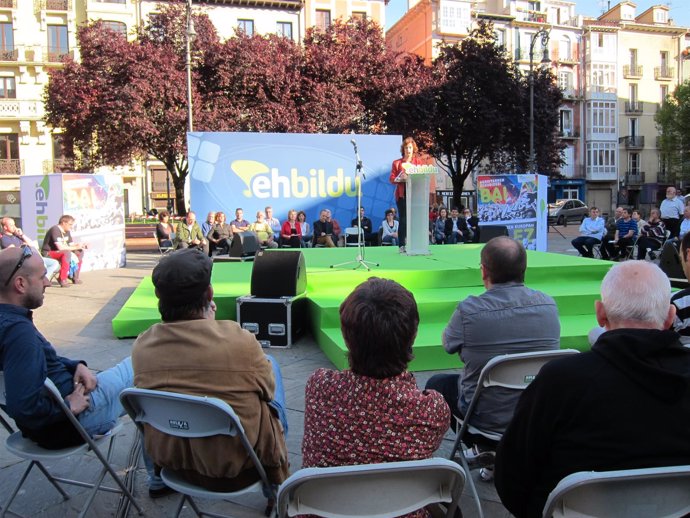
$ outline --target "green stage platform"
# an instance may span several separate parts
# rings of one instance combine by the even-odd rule
[[[308,321],[316,342],[337,368],[347,368],[346,351],[339,327],[339,305],[355,286],[371,276],[391,278],[413,291],[419,307],[420,327],[414,346],[415,358],[409,369],[416,371],[454,368],[462,365],[456,355],[447,355],[441,345],[441,334],[458,302],[471,294],[479,294],[484,290],[479,269],[479,254],[482,245],[432,245],[429,256],[402,256],[395,247],[380,247],[366,248],[366,260],[381,264],[368,272],[362,268],[355,270],[351,267],[331,268],[330,265],[352,260],[357,256],[356,248],[316,249],[303,249],[307,274]],[[600,282],[613,263],[558,254],[528,252],[527,286],[549,293],[557,302],[561,320],[561,348],[589,349],[587,334],[596,324],[594,302],[599,296]],[[214,264],[212,280],[218,309],[217,318],[234,320],[236,313],[236,298],[250,293],[251,262],[220,262]],[[134,337],[159,320],[156,300],[150,277],[143,280],[113,321],[113,332],[117,338]],[[277,249],[267,253],[283,253]]]

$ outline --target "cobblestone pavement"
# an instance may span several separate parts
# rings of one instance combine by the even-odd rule
[[[56,347],[60,355],[86,360],[92,369],[101,370],[108,368],[130,354],[133,339],[118,340],[112,336],[111,321],[144,276],[149,275],[158,258],[156,253],[128,253],[128,265],[122,269],[82,273],[83,284],[64,289],[55,286],[47,289],[44,306],[36,311],[34,316],[37,327]],[[271,351],[281,365],[286,392],[290,433],[287,442],[293,472],[301,466],[301,441],[303,433],[304,386],[309,375],[318,367],[332,367],[311,337],[303,337],[291,349]],[[64,501],[38,470],[33,470],[12,507],[15,512],[34,517],[69,517],[77,515],[86,498],[86,489],[67,487],[71,499]],[[148,497],[144,470],[140,467],[136,472],[134,487],[135,495],[148,517],[165,517],[173,515],[179,498],[175,495],[153,500]],[[201,502],[203,509],[239,517],[262,517],[265,501],[259,493],[225,502]],[[27,464],[0,447],[0,507],[4,503]],[[93,456],[87,455],[47,466],[62,475],[89,480],[99,469]],[[493,485],[481,482],[473,472],[479,490],[485,516],[492,518],[511,516],[501,505]],[[117,439],[113,462],[121,474],[130,463],[129,456],[135,430],[134,425],[125,418],[124,434]],[[117,495],[101,493],[96,498],[89,512],[89,517],[104,517],[125,516]],[[576,255],[569,242],[577,235],[577,225],[566,227],[555,227],[567,237],[565,239],[552,229],[549,233],[549,251]],[[465,491],[461,504],[464,516],[471,518],[477,514],[473,501]],[[447,457],[452,446],[453,436],[448,434],[437,454]],[[418,384],[422,387],[433,371],[416,374]],[[0,440],[4,441],[8,434],[0,428]],[[182,516],[193,516],[193,510],[185,509]],[[136,516],[136,510],[132,509],[128,515]]]

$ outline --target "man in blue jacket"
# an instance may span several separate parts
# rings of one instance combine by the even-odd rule
[[[591,207],[589,213],[589,217],[583,220],[579,230],[581,235],[570,242],[583,257],[593,258],[593,248],[596,244],[600,244],[606,230],[604,220],[599,215],[599,209],[596,207]]]

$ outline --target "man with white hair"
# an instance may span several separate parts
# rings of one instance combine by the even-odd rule
[[[597,320],[606,330],[588,352],[552,361],[544,367],[522,395],[513,418],[497,450],[495,470],[496,488],[504,506],[516,517],[541,516],[548,495],[562,478],[578,471],[603,471],[690,464],[690,349],[683,347],[676,332],[669,329],[677,310],[669,303],[670,281],[655,263],[633,261],[614,266],[604,278],[601,288],[601,300],[595,303]]]

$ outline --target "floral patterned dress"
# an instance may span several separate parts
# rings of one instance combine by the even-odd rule
[[[419,390],[413,375],[407,371],[392,378],[378,379],[358,375],[349,370],[340,372],[326,369],[318,369],[311,376],[306,385],[304,435],[302,447],[303,467],[321,467],[424,459],[431,457],[440,444],[449,426],[450,411],[443,397],[438,392]],[[412,517],[425,517],[430,515],[423,509],[405,516]]]

